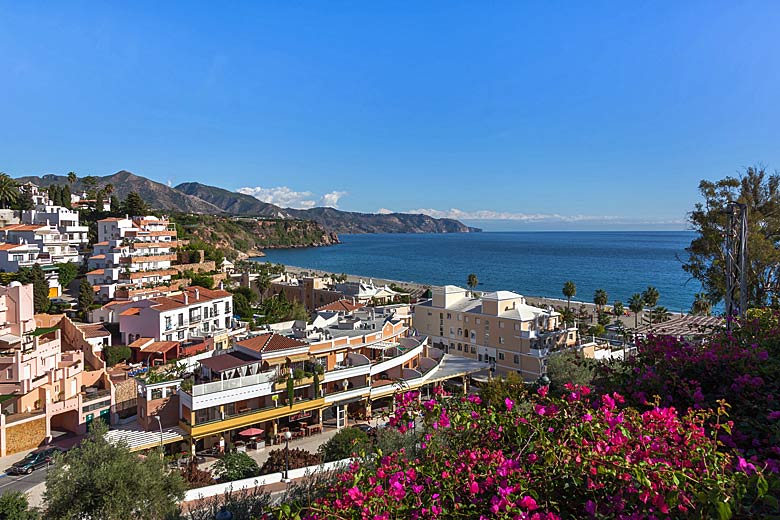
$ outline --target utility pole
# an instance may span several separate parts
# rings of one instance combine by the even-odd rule
[[[726,260],[726,291],[725,298],[727,323],[729,330],[732,326],[730,318],[743,317],[746,310],[747,286],[746,280],[747,246],[748,231],[747,226],[748,210],[746,204],[731,202],[727,208],[728,220],[724,245]]]

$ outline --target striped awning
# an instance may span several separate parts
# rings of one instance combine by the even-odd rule
[[[162,436],[159,429],[148,431],[144,430],[136,420],[125,425],[121,425],[107,432],[105,437],[111,442],[118,442],[122,441],[126,443],[131,451],[137,451],[154,448],[159,446],[162,440],[163,445],[184,440],[185,433],[180,427],[163,427]]]

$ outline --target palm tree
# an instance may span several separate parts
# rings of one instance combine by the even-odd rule
[[[570,302],[572,297],[576,296],[576,285],[572,280],[565,282],[563,286],[562,291],[564,295],[567,299],[567,309],[571,308],[570,307]]]
[[[707,316],[711,315],[712,308],[711,301],[707,297],[706,293],[697,293],[691,309],[691,313],[695,315]]]
[[[468,287],[472,290],[472,295],[473,293],[475,288],[478,286],[479,282],[476,274],[472,273],[468,275],[467,279],[467,283]]]
[[[4,210],[9,203],[14,203],[18,198],[20,193],[16,182],[9,176],[3,172],[0,172],[0,204]]]
[[[616,323],[621,323],[620,318],[621,317],[623,316],[624,312],[624,306],[622,302],[618,300],[616,300],[613,305],[613,313],[616,318]]]
[[[77,178],[78,178],[75,172],[72,171],[67,174],[67,178],[70,185],[71,183],[71,185],[76,182]]]
[[[638,319],[639,313],[643,310],[644,306],[644,301],[641,294],[635,293],[630,297],[629,302],[629,308],[635,315],[635,328],[639,327],[638,326]]]
[[[651,313],[651,323],[656,322],[654,323],[659,323],[664,322],[670,320],[671,314],[667,308],[663,306],[658,306],[654,307]]]
[[[646,306],[654,309],[658,302],[659,297],[659,293],[657,289],[652,286],[648,286],[646,290],[642,294],[642,298]],[[653,321],[653,313],[651,313],[650,325],[652,325]]]
[[[599,312],[600,313],[604,305],[606,305],[608,301],[608,296],[606,291],[602,289],[597,289],[594,294],[593,302],[596,305]]]

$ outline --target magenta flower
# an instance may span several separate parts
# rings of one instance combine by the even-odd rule
[[[507,411],[511,411],[513,408],[514,404],[513,400],[507,397],[504,402],[507,409]]]

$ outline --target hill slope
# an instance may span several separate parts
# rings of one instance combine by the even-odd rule
[[[113,185],[114,190],[113,194],[123,199],[131,192],[137,192],[152,208],[167,211],[180,211],[185,212],[214,214],[223,213],[220,208],[202,199],[187,194],[141,176],[122,170],[112,175],[101,177],[97,177],[99,186]],[[49,174],[41,177],[35,176],[22,177],[15,180],[20,183],[31,182],[39,186],[47,186],[53,184],[68,184],[67,176],[53,175]],[[79,178],[71,187],[72,193],[78,193],[84,190],[84,178]]]

